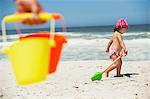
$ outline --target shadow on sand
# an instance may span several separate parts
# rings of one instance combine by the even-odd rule
[[[127,77],[131,77],[133,75],[139,75],[139,73],[125,73],[127,74],[122,74],[119,76],[113,76],[116,77],[122,77],[126,76]]]

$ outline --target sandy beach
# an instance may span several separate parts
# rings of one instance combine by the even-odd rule
[[[113,77],[115,74],[115,70],[111,73],[109,78],[107,78],[103,77],[101,81],[96,81],[92,82],[90,78],[95,72],[99,70],[99,68],[103,69],[106,68],[107,64],[111,64],[111,61],[104,60],[86,61],[63,61],[59,63],[59,66],[57,72],[53,74],[48,75],[47,79],[46,81],[31,85],[25,86],[19,86],[15,81],[11,65],[7,59],[2,59],[0,62],[0,99],[150,99],[150,72],[149,74],[150,68],[150,61],[125,61],[123,64],[122,71],[123,77]]]
[[[150,0],[60,0],[3,0],[0,4],[0,21],[1,25],[0,32],[0,99],[150,99],[150,12]],[[122,77],[116,77],[116,70],[111,71],[108,78],[104,75],[100,81],[92,81],[91,78],[96,72],[105,70],[112,62],[110,58],[111,55],[119,56],[121,50],[128,55],[123,55],[123,63],[121,71]],[[46,80],[30,85],[19,85],[16,81],[12,66],[6,54],[7,53],[17,68],[17,75],[19,79],[20,77],[23,84],[32,82],[39,80],[39,78],[43,79],[47,73],[48,61],[53,60],[49,63],[56,62],[59,55],[60,59],[56,73],[48,74]],[[29,67],[27,71],[19,64]],[[51,35],[44,34],[46,31]],[[24,75],[19,74],[25,71]],[[32,80],[34,76],[36,79]],[[25,79],[31,79],[28,81]],[[35,76],[32,74],[35,73]]]

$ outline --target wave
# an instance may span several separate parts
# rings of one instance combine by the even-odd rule
[[[92,60],[97,59],[95,60],[102,59],[108,59],[109,56],[105,53],[105,49],[109,41],[109,39],[107,38],[100,38],[90,39],[79,37],[81,38],[72,38],[68,39],[68,42],[64,47],[62,56],[62,60],[88,60],[86,59]],[[149,55],[150,55],[149,51],[150,47],[150,38],[143,38],[141,39],[136,39],[128,40],[130,39],[124,40],[124,41],[126,45],[129,52],[129,55],[124,59],[127,60],[150,60]],[[69,35],[73,35],[80,36],[83,34],[78,34],[70,33]],[[0,50],[4,45],[4,43],[0,42]],[[17,36],[13,35],[13,37],[10,35],[7,37],[13,38],[17,38]],[[6,45],[9,46],[14,42],[7,42]],[[0,54],[2,58],[2,54],[0,52]],[[66,34],[68,35],[69,34],[65,33]],[[63,32],[62,34],[64,34]],[[143,34],[142,32],[141,34]],[[108,34],[107,35],[108,37]]]
[[[101,38],[93,39],[89,39],[77,38],[79,39],[74,38],[72,39],[68,39],[68,44],[80,44],[81,45],[86,44],[90,44],[88,45],[93,44],[99,44],[100,43],[101,44],[105,44],[109,42],[109,39]],[[144,38],[142,39],[136,39],[128,40],[124,40],[125,43],[130,44],[136,44],[134,45],[140,44],[138,45],[143,44],[147,44],[148,45],[149,44],[150,46],[150,39],[148,38]],[[0,41],[0,46],[7,45],[12,45],[10,44],[14,43],[14,41],[10,41],[5,43],[1,42]]]
[[[58,34],[63,34],[67,36],[69,42],[68,43],[78,44],[95,43],[99,42],[104,43],[109,41],[110,36],[112,36],[112,34],[108,33],[102,33],[104,34],[98,33],[100,34],[96,33],[84,33],[76,32],[78,33],[70,32],[58,32]],[[128,33],[123,34],[125,39],[124,38],[125,42],[132,43],[132,42],[139,43],[149,43],[150,41],[150,32],[141,32],[137,33],[132,32]],[[9,42],[17,40],[17,39],[19,35],[17,34],[13,35],[7,35],[8,43],[9,45]],[[2,37],[0,37],[0,41],[2,42]]]
[[[55,34],[63,34],[67,36],[76,37],[87,36],[91,36],[104,37],[108,37],[112,36],[112,32],[88,32],[84,33],[80,32],[58,32]],[[132,36],[143,35],[147,34],[145,35],[150,35],[150,32],[128,32],[122,35],[127,36]],[[11,35],[7,35],[8,38],[18,38],[19,35],[18,34],[15,34]],[[0,37],[1,39],[1,35]]]
[[[65,33],[63,34],[65,35],[70,39],[74,38],[78,38],[93,39],[98,39],[96,38],[105,39],[109,39],[112,35],[112,33],[103,33],[105,32],[101,33],[96,33],[98,32],[94,33],[96,32],[90,33],[82,33],[78,32],[76,33],[70,32]],[[128,40],[129,38],[129,40],[136,39],[146,38],[150,38],[150,32],[137,32],[139,33],[133,32],[129,32],[124,34],[123,33],[124,38]]]
[[[150,45],[150,38],[147,38],[143,39],[135,39],[129,40],[125,40],[124,39],[125,43],[136,45],[140,45],[145,44],[146,45]]]
[[[84,38],[80,37],[82,38],[74,38],[68,39],[68,43],[73,42],[71,43],[75,43],[73,44],[77,43],[81,44],[88,43],[86,44],[91,43],[95,43],[99,42],[104,43],[109,41],[109,39],[107,38],[98,37],[94,39],[90,39],[90,36],[88,40],[88,38]],[[125,39],[124,41],[128,43],[143,43],[150,44],[150,38],[138,38],[140,39],[134,38],[136,39]],[[16,36],[12,37],[9,38],[8,36],[9,39],[12,38],[15,39],[13,41],[9,41],[5,44],[8,45],[17,40],[18,37]],[[3,45],[3,42],[0,42],[0,45]]]
[[[7,35],[7,39],[16,39],[20,36],[18,34],[15,34],[11,35]],[[2,36],[0,36],[0,40],[2,40]]]
[[[122,35],[127,36],[137,35],[141,35],[146,34],[150,35],[150,32],[136,32],[138,33],[134,32],[128,32]]]
[[[67,46],[73,46],[75,48],[76,47],[80,47],[84,46],[88,47],[92,46],[97,47],[106,47],[109,41],[109,39],[90,39],[92,40],[83,39],[79,38],[81,39],[68,39],[68,43]],[[128,48],[130,48],[137,49],[135,48],[140,49],[144,49],[142,50],[150,49],[150,45],[149,47],[150,43],[150,39],[144,38],[146,39],[136,39],[128,40],[124,40],[125,44]]]

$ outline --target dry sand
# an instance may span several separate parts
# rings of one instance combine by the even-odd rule
[[[0,61],[0,99],[150,99],[150,61],[125,61],[122,68],[122,74],[127,74],[122,77],[112,77],[116,74],[115,70],[111,72],[110,77],[108,78],[102,77],[104,78],[100,81],[96,81],[92,82],[90,78],[94,73],[98,71],[100,67],[103,69],[112,61],[103,60],[87,61],[68,61],[60,62],[57,72],[53,74],[48,75],[48,77],[46,81],[39,83],[31,85],[25,86],[19,86],[16,82],[13,74],[11,65],[7,59],[4,59]]]

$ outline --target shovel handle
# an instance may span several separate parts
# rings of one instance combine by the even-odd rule
[[[123,56],[119,56],[107,67],[109,68],[106,68],[103,72],[103,73],[110,68],[111,64],[112,65],[122,57]]]

